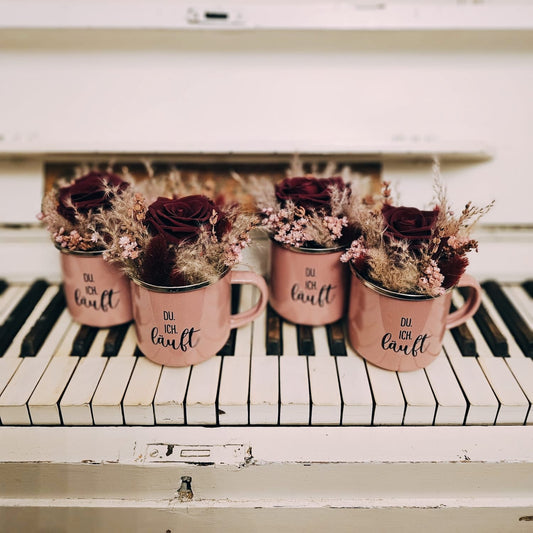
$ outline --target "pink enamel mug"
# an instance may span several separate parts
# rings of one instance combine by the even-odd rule
[[[346,304],[348,273],[347,265],[340,261],[340,257],[345,251],[344,247],[332,248],[298,248],[284,245],[271,241],[271,263],[269,297],[272,308],[285,319],[296,324],[318,326],[336,322],[344,316]]]
[[[379,367],[396,371],[410,371],[426,367],[440,354],[445,330],[458,326],[474,315],[480,305],[481,289],[477,281],[469,275],[464,274],[457,285],[459,287],[470,287],[469,295],[463,306],[450,314],[451,289],[441,296],[435,297],[420,295],[398,293],[381,288],[363,278],[352,269],[351,285],[347,327],[350,344],[357,353],[371,363]]]
[[[245,325],[259,316],[266,306],[268,295],[266,283],[262,277],[251,271],[232,271],[228,270],[214,283],[205,282],[193,285],[174,287],[164,287],[152,285],[133,278],[131,287],[134,320],[139,348],[146,357],[159,364],[177,367],[187,366],[200,363],[216,355],[228,339],[231,329]],[[260,290],[259,301],[249,310],[236,314],[231,314],[231,284],[252,284]]]
[[[60,259],[63,278],[63,286],[68,309],[73,319],[80,324],[104,328],[132,321],[132,312],[129,279],[114,265],[103,260],[102,251],[67,251],[61,250]]]

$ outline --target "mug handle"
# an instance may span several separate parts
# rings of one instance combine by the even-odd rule
[[[459,287],[470,287],[471,289],[467,299],[461,307],[448,315],[446,322],[446,328],[449,329],[453,328],[462,324],[476,313],[481,303],[481,288],[478,282],[471,276],[467,274],[463,274],[456,286]]]
[[[251,271],[231,271],[230,284],[250,284],[256,286],[260,291],[260,295],[259,300],[255,306],[246,311],[236,314],[230,316],[230,327],[231,329],[240,327],[250,322],[259,316],[266,306],[268,298],[268,290],[267,285],[263,277]]]

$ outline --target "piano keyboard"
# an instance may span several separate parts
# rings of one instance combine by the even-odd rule
[[[441,356],[426,369],[398,374],[372,366],[355,354],[345,340],[342,324],[320,327],[298,327],[284,321],[270,309],[253,323],[233,332],[220,354],[197,366],[186,368],[161,367],[144,357],[138,350],[132,324],[106,329],[89,328],[71,321],[60,286],[39,280],[30,285],[0,283],[0,420],[3,425],[72,426],[207,425],[211,426],[276,425],[300,426],[315,425],[403,426],[478,425],[520,425],[533,423],[533,281],[517,284],[483,283],[483,304],[475,317],[462,326],[445,334]],[[250,308],[256,294],[251,286],[244,286],[235,295],[234,308]],[[457,290],[453,297],[455,306],[461,305],[462,294]]]

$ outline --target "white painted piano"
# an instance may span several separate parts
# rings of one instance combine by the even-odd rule
[[[532,137],[533,21],[531,2],[351,2],[237,3],[193,9],[183,2],[134,0],[124,9],[120,2],[77,2],[0,0],[0,280],[0,462],[0,531],[229,531],[233,532],[292,531],[529,531],[533,520],[533,363],[531,356],[533,227],[530,149]],[[232,336],[223,353],[190,370],[159,367],[138,353],[132,327],[93,331],[72,322],[62,303],[57,254],[35,220],[50,164],[138,160],[142,158],[231,169],[233,164],[285,162],[295,150],[309,160],[380,164],[382,176],[396,183],[402,199],[420,205],[431,198],[430,159],[438,154],[451,197],[459,208],[466,198],[482,204],[496,197],[497,205],[476,232],[481,252],[472,258],[470,272],[484,283],[483,311],[460,331],[446,334],[442,356],[425,370],[397,375],[365,364],[344,341],[342,325],[314,329],[291,326],[270,311]],[[249,260],[267,275],[261,242]],[[256,295],[244,287],[234,301],[245,308]]]

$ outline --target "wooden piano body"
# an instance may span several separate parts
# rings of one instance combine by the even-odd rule
[[[532,280],[533,228],[529,155],[532,131],[533,21],[529,4],[442,3],[429,6],[388,2],[373,10],[336,2],[316,2],[312,11],[302,5],[240,8],[215,21],[160,0],[154,10],[141,0],[133,1],[126,17],[118,2],[90,10],[80,1],[63,11],[58,0],[21,4],[0,0],[0,277],[7,282],[0,295],[0,329],[18,308],[23,316],[0,360],[0,531],[322,531],[332,527],[340,531],[527,531],[533,518],[533,361],[525,343],[533,326],[533,300],[524,281]],[[476,319],[466,324],[475,343],[475,356],[465,356],[460,336],[447,334],[440,358],[424,371],[401,374],[383,371],[364,363],[343,340],[332,342],[330,327],[303,331],[268,314],[238,331],[226,352],[193,369],[162,368],[137,355],[133,330],[86,332],[60,306],[36,355],[21,358],[22,341],[60,292],[57,254],[35,219],[50,164],[150,158],[208,166],[286,162],[295,150],[311,161],[335,160],[347,164],[380,163],[383,177],[397,183],[402,199],[420,205],[431,198],[431,156],[439,155],[450,194],[457,205],[469,198],[480,204],[496,198],[496,207],[476,232],[481,252],[472,259],[470,272],[485,282],[484,309],[507,341],[509,349],[497,356]],[[264,247],[260,242],[249,259],[267,275]],[[237,297],[244,307],[256,296],[244,289]],[[511,320],[501,292],[517,313],[518,322]]]

